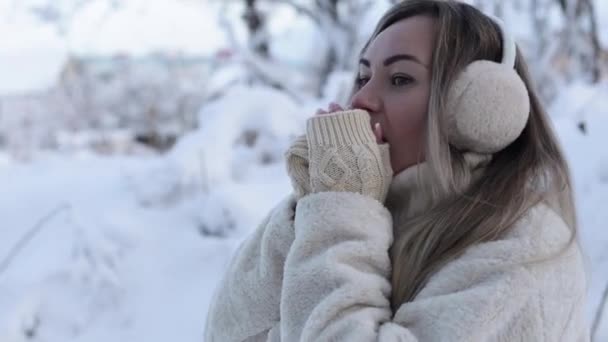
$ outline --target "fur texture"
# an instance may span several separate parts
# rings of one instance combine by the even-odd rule
[[[259,225],[252,235],[242,243],[222,279],[209,308],[205,332],[205,341],[266,341],[269,336],[278,336],[280,319],[279,307],[283,277],[284,261],[294,239],[294,219],[296,203],[296,195],[290,195],[278,204]]]
[[[480,60],[470,64],[455,81],[450,90],[446,106],[449,110],[448,115],[448,130],[449,140],[451,144],[462,150],[483,153],[494,153],[503,149],[516,139],[521,134],[528,120],[530,109],[528,92],[522,80],[511,67],[490,61]]]
[[[297,201],[293,195],[278,206],[239,250],[218,289],[209,313],[205,341],[503,341],[590,341],[584,315],[586,285],[581,256],[576,244],[564,254],[545,262],[529,263],[534,260],[554,253],[569,239],[569,231],[560,217],[545,205],[538,205],[519,221],[509,235],[500,240],[475,245],[459,258],[449,263],[436,273],[413,301],[402,305],[395,313],[391,312],[389,300],[391,289],[389,278],[391,267],[388,251],[394,236],[391,213],[386,207],[371,197],[349,192],[322,192],[309,194]],[[409,191],[415,203],[428,203],[421,188],[416,188],[418,173],[409,168],[395,177],[388,198],[394,203],[398,198],[390,198],[391,193]],[[408,210],[408,205],[400,205],[401,210]]]

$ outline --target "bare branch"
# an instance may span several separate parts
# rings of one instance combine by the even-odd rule
[[[250,44],[253,50],[260,55],[266,58],[269,58],[269,49],[267,35],[265,34],[264,21],[265,23],[264,15],[259,10],[255,0],[245,0],[246,8],[242,16],[248,28],[250,37]]]
[[[228,6],[226,1],[220,10],[219,23],[226,32],[229,41],[233,48],[238,54],[242,58],[242,62],[253,72],[253,74],[266,83],[276,88],[284,90],[288,96],[298,103],[302,103],[302,98],[297,90],[294,89],[284,82],[273,72],[267,72],[266,70],[271,66],[277,67],[269,59],[260,58],[256,53],[245,47],[241,46],[237,40],[232,26],[226,15]]]
[[[594,6],[593,2],[589,0],[586,0],[582,2],[586,6],[590,22],[590,31],[591,41],[593,52],[593,81],[596,83],[600,81],[601,75],[600,61],[601,57],[601,49],[599,40],[597,24],[597,20]]]

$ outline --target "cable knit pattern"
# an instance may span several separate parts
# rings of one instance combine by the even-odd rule
[[[300,198],[311,192],[309,171],[308,150],[308,144],[306,135],[299,135],[292,143],[285,153],[286,167],[293,188],[297,198]]]
[[[380,202],[385,200],[392,176],[388,144],[378,145],[372,130],[369,115],[364,110],[350,110],[329,114],[316,116],[308,120],[306,133],[309,147],[309,153],[311,189],[313,193],[328,191],[353,192],[372,197]]]

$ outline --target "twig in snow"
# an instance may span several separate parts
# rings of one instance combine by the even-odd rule
[[[45,216],[43,217],[31,228],[22,237],[12,248],[4,259],[0,263],[0,276],[6,271],[12,262],[23,248],[44,228],[45,224],[58,214],[65,210],[71,209],[71,205],[67,203],[64,203],[53,210]]]
[[[592,326],[591,333],[591,340],[594,341],[596,340],[595,337],[596,334],[599,329],[599,326],[602,321],[603,313],[607,303],[608,303],[608,283],[607,283],[603,291],[597,311],[596,311]]]

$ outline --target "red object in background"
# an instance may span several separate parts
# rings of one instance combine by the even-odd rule
[[[222,60],[228,60],[232,58],[234,54],[234,52],[232,49],[228,48],[222,48],[217,51],[215,55],[217,59]]]

